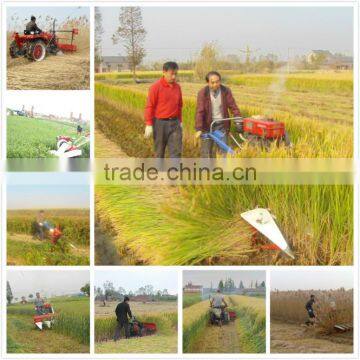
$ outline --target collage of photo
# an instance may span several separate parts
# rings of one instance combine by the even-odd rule
[[[284,1],[253,5],[240,1],[229,3],[124,3],[117,1],[50,2],[1,0],[1,154],[3,162],[2,185],[0,359],[50,358],[156,358],[189,359],[194,358],[271,359],[284,358],[359,359],[358,332],[358,187],[355,167],[358,163],[359,0],[345,4]]]

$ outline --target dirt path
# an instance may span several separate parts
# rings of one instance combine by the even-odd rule
[[[122,151],[120,147],[116,144],[110,140],[106,138],[104,134],[100,131],[99,130],[95,130],[95,157],[98,158],[122,158],[127,157],[126,153]]]
[[[90,64],[88,52],[79,53],[58,55],[48,55],[42,62],[34,62],[24,58],[18,58],[12,59],[8,57],[7,72],[7,88],[13,90],[32,90],[36,89],[69,90],[78,90],[89,89],[90,79]]]
[[[229,324],[221,326],[216,326],[208,325],[203,332],[201,338],[197,342],[194,347],[194,352],[199,353],[241,353],[239,337],[237,331],[237,325],[238,319],[234,322],[230,322]]]
[[[329,336],[318,334],[315,329],[305,327],[295,324],[289,324],[275,321],[271,321],[271,353],[353,353],[353,334],[351,333],[329,335]]]
[[[39,331],[34,328],[32,322],[32,316],[24,316],[8,315],[7,322],[7,331],[8,339],[7,337],[8,351],[10,353],[89,353],[89,346],[79,343],[77,340],[54,331],[50,330]]]

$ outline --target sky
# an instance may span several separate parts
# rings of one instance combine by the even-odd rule
[[[95,274],[95,287],[101,287],[107,281],[113,282],[115,288],[121,287],[125,289],[127,292],[136,290],[145,285],[152,285],[157,290],[167,289],[170,294],[177,294],[178,290],[178,275],[176,271],[172,270],[153,269],[135,268],[132,270],[121,270],[111,271],[109,270],[105,271],[97,270]]]
[[[281,290],[320,290],[337,289],[341,287],[348,289],[353,288],[353,274],[352,269],[346,268],[338,268],[329,270],[321,271],[313,269],[309,271],[296,270],[286,271],[277,271],[275,270],[271,272],[271,291],[276,289]]]
[[[7,29],[13,29],[15,23],[17,18],[17,24],[26,24],[26,22],[30,21],[30,17],[33,15],[37,18],[37,22],[40,27],[43,19],[47,16],[55,17],[58,23],[62,22],[68,17],[72,18],[82,16],[86,16],[89,20],[89,7],[69,7],[61,6],[63,7],[55,6],[41,6],[37,7],[33,6],[21,6],[17,7],[13,6],[6,7],[7,15]]]
[[[20,100],[17,92],[8,92],[6,99],[6,107],[15,110],[21,110],[24,104],[26,110],[31,110],[31,106],[34,106],[34,111],[47,115],[51,114],[53,115],[69,117],[71,112],[73,112],[73,116],[77,118],[80,112],[84,120],[89,121],[91,112],[91,100],[87,91],[82,91],[68,92],[70,91],[42,92],[37,91],[33,92],[29,92],[26,96],[22,96]]]
[[[12,210],[16,209],[49,208],[89,208],[90,202],[90,189],[88,175],[83,173],[7,173],[7,208]]]
[[[183,271],[183,285],[185,285],[190,281],[195,285],[201,285],[205,287],[216,287],[220,280],[224,280],[227,278],[232,278],[236,286],[238,286],[241,280],[242,280],[245,287],[250,286],[251,281],[260,283],[266,280],[266,276],[265,271],[250,271],[245,270],[223,271],[213,271],[215,270],[208,271],[193,270],[189,271]]]
[[[353,42],[353,11],[351,7],[218,7],[211,6],[205,7],[171,7],[142,7],[143,23],[147,33],[145,46],[147,53],[144,63],[159,60],[167,60],[171,59],[177,61],[185,60],[195,56],[206,42],[212,41],[217,43],[224,53],[244,56],[240,49],[244,50],[248,44],[257,55],[271,53],[277,54],[281,59],[286,59],[289,51],[290,58],[296,55],[305,54],[314,49],[325,49],[335,52],[342,52],[351,55]],[[111,38],[117,27],[120,8],[104,7],[100,9],[103,16],[103,55],[125,55],[124,50],[120,45],[113,46]]]
[[[32,270],[28,271],[16,270],[8,270],[7,275],[7,280],[10,284],[14,298],[17,297],[26,296],[40,292],[41,296],[47,297],[74,294],[80,292],[80,288],[87,283],[89,283],[89,271],[71,270],[67,271],[63,270]]]

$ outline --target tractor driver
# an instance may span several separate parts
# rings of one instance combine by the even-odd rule
[[[314,326],[316,316],[315,315],[313,308],[313,304],[315,303],[315,295],[311,295],[310,298],[305,305],[305,308],[308,314],[309,318],[306,322],[305,324],[309,326],[310,325]]]
[[[210,71],[205,78],[207,85],[198,92],[195,120],[195,138],[199,139],[201,135],[210,131],[210,126],[213,121],[231,117],[228,112],[231,112],[234,117],[238,117],[242,116],[230,89],[221,84],[221,75],[216,71]],[[216,155],[216,145],[212,139],[202,138],[201,141],[201,158],[214,158]],[[225,135],[225,141],[227,144],[227,136],[230,130],[230,121],[214,122],[213,130],[221,130]],[[240,123],[235,125],[241,127],[243,123]],[[242,132],[242,128],[238,128],[239,132]]]
[[[211,307],[216,308],[221,308],[223,311],[224,307],[227,307],[227,304],[225,300],[223,295],[221,293],[220,289],[217,289],[217,291],[215,295],[213,295],[210,301],[210,303]]]
[[[42,315],[43,313],[44,304],[44,300],[40,297],[40,293],[38,292],[37,291],[34,303],[35,307],[35,312],[36,310],[37,315]]]
[[[117,319],[117,325],[115,331],[114,337],[114,341],[120,340],[120,336],[121,330],[123,327],[125,331],[125,337],[127,340],[130,336],[129,323],[129,317],[131,320],[132,316],[131,309],[130,310],[129,302],[130,300],[128,296],[125,296],[123,301],[117,305],[115,312]]]
[[[26,33],[28,33],[28,34],[32,32],[40,34],[43,31],[37,26],[36,22],[36,18],[35,16],[31,16],[31,21],[29,21],[26,25]]]

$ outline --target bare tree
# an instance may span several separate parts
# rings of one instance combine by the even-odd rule
[[[146,54],[144,46],[144,43],[146,35],[146,31],[142,23],[142,15],[140,7],[122,7],[119,17],[119,21],[120,25],[112,37],[113,43],[116,44],[121,40],[121,44],[126,50],[130,67],[133,74],[134,81],[136,78],[136,68],[142,61]]]
[[[104,30],[102,24],[102,15],[99,7],[95,7],[95,65],[98,66],[101,64],[102,60],[102,36],[104,32]]]

